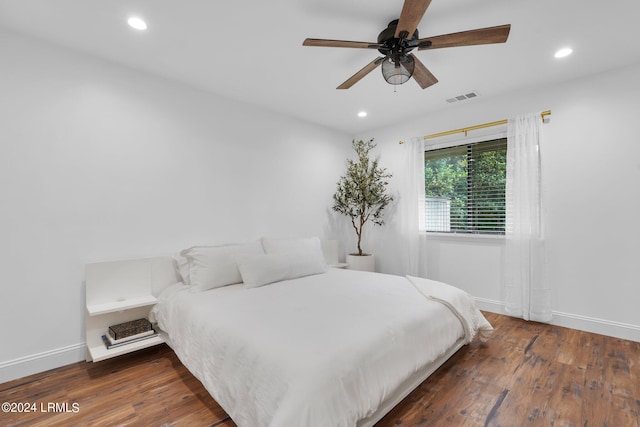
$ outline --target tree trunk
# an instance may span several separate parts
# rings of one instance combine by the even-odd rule
[[[363,252],[361,248],[361,242],[363,226],[366,221],[362,215],[361,215],[359,219],[360,219],[360,224],[358,230],[358,255],[361,256],[363,255]]]
[[[362,255],[361,243],[362,225],[361,223],[360,227],[356,226],[356,224],[353,218],[351,219],[352,225],[357,235],[357,243],[358,255]]]

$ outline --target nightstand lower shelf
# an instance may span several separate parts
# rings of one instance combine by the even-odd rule
[[[109,349],[107,349],[102,339],[103,335],[107,334],[109,326],[118,324],[124,322],[142,318],[148,318],[151,306],[128,309],[120,312],[111,312],[104,314],[92,316],[86,315],[86,341],[87,351],[86,360],[95,362],[128,353],[129,352],[149,347],[163,342],[162,338],[156,336]]]
[[[164,340],[158,335],[149,338],[109,349],[107,349],[102,340],[102,336],[98,336],[92,343],[87,343],[87,347],[90,357],[93,362],[97,362],[128,353],[164,343]]]

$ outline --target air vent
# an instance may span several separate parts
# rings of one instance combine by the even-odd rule
[[[446,100],[447,103],[452,103],[460,101],[462,101],[473,98],[477,97],[480,95],[475,91],[473,91],[468,93],[460,95],[447,99]]]

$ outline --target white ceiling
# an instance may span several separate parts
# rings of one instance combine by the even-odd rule
[[[513,25],[507,44],[463,47],[416,52],[418,56],[440,82],[423,91],[413,80],[395,89],[383,80],[379,70],[375,70],[349,90],[335,90],[337,86],[377,56],[376,50],[304,47],[301,42],[307,37],[376,42],[378,33],[399,16],[403,0],[274,0],[268,1],[190,0],[0,0],[0,26],[184,83],[221,95],[255,104],[353,134],[444,108],[455,109],[457,104],[446,104],[445,99],[475,90],[484,98],[521,88],[555,83],[640,62],[640,2],[636,0],[433,0],[418,28],[422,37],[505,24]],[[138,32],[128,27],[126,20],[131,14],[145,18],[149,26],[146,32]],[[559,61],[552,56],[562,46],[571,46],[575,52],[569,57]],[[362,120],[355,114],[364,109],[370,114]]]

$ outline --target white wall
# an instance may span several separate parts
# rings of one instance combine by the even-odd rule
[[[551,121],[544,125],[544,145],[542,149],[543,184],[547,211],[547,249],[550,282],[553,287],[554,323],[624,337],[640,341],[640,260],[638,214],[640,210],[640,141],[637,126],[640,109],[640,64],[550,87],[533,88],[497,98],[479,99],[445,107],[442,111],[389,128],[376,130],[357,136],[363,138],[375,137],[381,150],[381,163],[396,174],[395,185],[403,171],[399,140],[507,118],[520,114],[552,109]],[[462,287],[477,297],[485,308],[501,310],[500,283],[502,279],[503,243],[500,239],[460,239],[443,237],[429,240],[426,261],[430,277]],[[402,256],[402,242],[395,238],[397,233],[392,212],[387,218],[389,225],[373,233],[373,242],[381,270],[401,275],[407,269]]]
[[[327,208],[351,145],[347,135],[221,98],[162,79],[8,33],[0,33],[0,194],[3,202],[0,212],[0,266],[3,274],[0,319],[3,332],[0,347],[0,382],[36,371],[84,359],[84,266],[86,262],[171,254],[191,245],[223,243],[276,235],[320,235],[331,239],[334,228]]]

